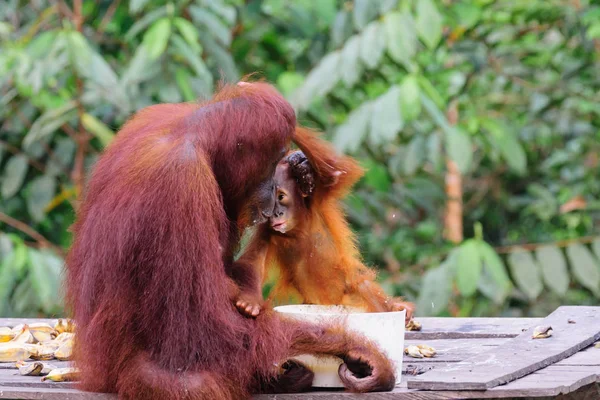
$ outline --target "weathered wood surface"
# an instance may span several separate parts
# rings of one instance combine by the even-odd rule
[[[449,366],[434,369],[419,376],[408,379],[408,388],[413,389],[438,390],[485,390],[520,378],[570,356],[600,339],[600,307],[586,307],[564,306],[559,308],[539,324],[552,326],[554,334],[548,339],[532,339],[534,325],[521,334],[490,351],[481,353]]]
[[[406,332],[405,337],[406,340],[423,340],[446,339],[477,338],[510,338],[518,336],[525,330],[540,323],[542,318],[444,318],[437,317],[433,318],[417,318],[418,321],[426,321],[421,332]]]
[[[592,382],[598,382],[600,374],[600,349],[590,347],[553,365],[510,383],[485,391],[422,391],[407,388],[407,375],[403,374],[401,384],[393,392],[358,395],[346,393],[340,390],[315,392],[299,394],[284,394],[255,396],[255,400],[359,399],[368,400],[431,400],[493,398],[512,398],[546,400],[562,393],[570,393],[556,398],[562,400],[582,399],[587,400],[600,399],[600,389]],[[542,319],[532,318],[525,319],[505,318],[418,318],[423,325],[423,332],[407,332],[406,345],[425,343],[434,347],[438,353],[436,357],[431,359],[416,359],[405,356],[403,366],[405,370],[412,366],[424,369],[450,366],[479,353],[488,352],[519,335],[524,330],[539,324]],[[73,389],[74,383],[41,382],[40,377],[21,377],[11,363],[0,363],[0,399],[81,400],[116,400],[116,395],[83,392]],[[33,320],[13,319],[0,319],[0,326],[12,326]],[[66,366],[67,362],[51,361],[58,366]],[[49,320],[37,320],[42,323]]]

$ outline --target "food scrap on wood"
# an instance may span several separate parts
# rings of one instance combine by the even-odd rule
[[[534,330],[532,337],[534,339],[543,339],[552,336],[553,331],[551,326],[537,326]]]
[[[436,355],[436,351],[433,347],[423,344],[417,345],[411,345],[406,348],[404,352],[411,357],[416,358],[424,358],[422,357],[431,358]]]

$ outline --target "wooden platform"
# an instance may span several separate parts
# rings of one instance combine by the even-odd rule
[[[519,335],[524,331],[540,323],[543,319],[527,318],[418,318],[424,329],[420,332],[406,332],[406,345],[424,343],[434,347],[439,353],[434,359],[417,359],[406,357],[403,365],[404,373],[400,385],[392,392],[357,395],[336,391],[327,391],[298,394],[283,394],[254,396],[258,400],[303,400],[322,399],[415,400],[495,398],[576,399],[600,399],[600,349],[592,345],[565,359],[507,384],[483,391],[428,391],[407,389],[406,380],[413,376],[436,367],[447,367],[452,366],[469,357],[489,351]],[[65,399],[69,400],[88,399],[117,399],[114,395],[81,392],[74,389],[71,383],[41,382],[39,377],[21,377],[11,364],[0,363],[0,399]],[[0,319],[0,326],[10,326],[35,320],[9,319]],[[58,366],[68,364],[63,362],[52,362]]]

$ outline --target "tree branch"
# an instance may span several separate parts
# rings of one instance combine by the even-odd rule
[[[44,236],[23,222],[13,218],[1,212],[0,213],[0,221],[24,233],[32,238],[43,247],[51,248],[59,254],[64,257],[65,253],[63,249],[47,240]]]

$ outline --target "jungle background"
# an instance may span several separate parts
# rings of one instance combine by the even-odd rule
[[[354,155],[368,170],[345,204],[349,218],[360,239],[361,250],[367,263],[379,269],[379,278],[388,294],[402,295],[417,303],[418,315],[465,316],[544,316],[560,304],[600,304],[600,178],[600,1],[587,0],[248,0],[3,0],[0,6],[0,316],[61,315],[62,307],[61,285],[64,255],[72,239],[68,230],[89,169],[122,124],[134,111],[158,102],[192,101],[210,96],[219,80],[234,81],[251,72],[274,83],[296,108],[300,123],[322,130],[340,151]]]

